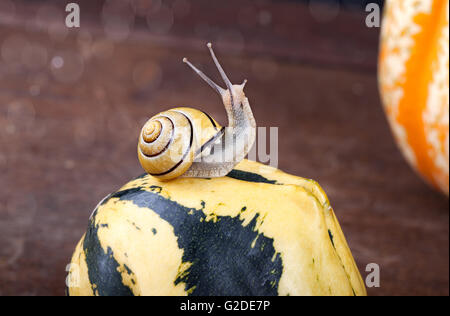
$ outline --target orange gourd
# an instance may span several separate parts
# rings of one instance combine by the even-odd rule
[[[398,144],[409,163],[422,175],[425,180],[448,195],[449,191],[449,0],[388,0],[386,4],[382,28],[380,56],[379,61],[379,82],[382,99],[388,119]]]

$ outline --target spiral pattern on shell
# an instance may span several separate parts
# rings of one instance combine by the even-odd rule
[[[185,114],[179,111],[172,110],[161,113],[150,119],[143,127],[140,135],[138,147],[138,155],[140,163],[147,173],[162,180],[169,180],[177,177],[183,174],[191,166],[194,159],[194,128],[191,119]]]

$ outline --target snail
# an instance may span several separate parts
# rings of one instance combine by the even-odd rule
[[[141,131],[138,146],[138,155],[140,163],[147,173],[163,181],[171,180],[180,177],[205,178],[213,178],[226,176],[238,163],[244,159],[255,142],[256,134],[256,123],[248,100],[243,91],[248,80],[239,85],[233,85],[227,76],[219,62],[210,43],[207,43],[212,58],[226,86],[226,90],[214,82],[185,58],[182,60],[220,95],[228,116],[228,127],[221,127],[211,116],[204,112],[196,109],[183,107],[172,109],[158,114],[147,121]]]

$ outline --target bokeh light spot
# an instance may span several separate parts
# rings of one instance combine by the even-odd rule
[[[96,57],[100,59],[107,59],[112,57],[114,53],[115,48],[113,42],[106,40],[99,40],[95,42],[94,42],[92,46],[92,54]]]
[[[39,44],[32,44],[26,46],[22,52],[22,63],[27,67],[32,70],[38,70],[43,68],[47,65],[48,55],[47,49]]]
[[[15,6],[13,2],[9,0],[0,0],[0,20],[4,23],[9,23],[13,21],[15,17]]]
[[[60,56],[56,56],[52,58],[51,63],[52,67],[56,69],[59,69],[63,67],[64,65],[64,59]]]
[[[28,48],[29,42],[23,37],[16,35],[12,35],[4,40],[1,47],[1,56],[5,63],[10,64],[21,64],[22,60],[21,55],[17,52],[22,52]]]
[[[259,17],[256,10],[252,7],[242,7],[238,13],[237,20],[239,25],[243,27],[255,27],[258,22],[259,18]]]
[[[258,80],[263,81],[269,81],[274,80],[278,72],[278,65],[276,61],[269,59],[255,59],[252,63],[251,68],[252,66],[252,71],[254,75]]]
[[[163,6],[157,11],[154,11],[149,13],[147,17],[147,24],[151,32],[158,34],[165,34],[169,33],[172,27],[174,22],[174,18],[172,10],[169,7]]]
[[[7,105],[6,126],[6,131],[8,134],[23,133],[29,130],[33,126],[35,119],[36,112],[34,107],[32,103],[27,99],[19,99],[12,102]]]
[[[230,53],[234,54],[238,54],[242,52],[245,46],[245,41],[243,35],[237,30],[231,30],[220,33],[217,39],[217,44],[216,44],[219,50],[223,49]]]
[[[262,10],[259,14],[259,21],[260,25],[265,26],[267,26],[271,24],[272,20],[272,16],[271,12],[270,12],[266,10]]]
[[[183,17],[185,17],[189,15],[191,7],[191,3],[187,0],[175,0],[172,5],[173,12],[174,16],[182,18]]]
[[[73,83],[77,81],[82,75],[84,71],[84,61],[82,57],[77,53],[70,51],[66,51],[60,53],[52,58],[51,65],[51,70],[54,77],[57,81],[64,83]]]
[[[105,34],[111,39],[117,41],[122,41],[127,39],[130,33],[134,26],[135,18],[134,14],[133,9],[128,1],[110,0],[105,2],[102,12],[102,20]]]
[[[41,6],[38,10],[36,14],[35,23],[30,25],[29,27],[34,29],[36,27],[46,30],[49,36],[52,40],[59,41],[63,41],[68,34],[68,29],[65,24],[65,14],[64,7],[60,7],[48,4],[46,4]]]
[[[149,61],[145,61],[139,63],[134,67],[132,76],[134,85],[139,89],[153,89],[158,88],[161,82],[162,78],[162,71],[159,65],[153,62]]]
[[[309,9],[311,14],[317,21],[321,23],[325,23],[333,21],[339,14],[340,10],[340,4],[338,0],[320,1],[322,0],[310,0]]]

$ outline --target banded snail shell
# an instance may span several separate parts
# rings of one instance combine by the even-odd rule
[[[210,143],[222,133],[223,129],[214,119],[204,112],[190,108],[175,108],[158,114],[147,121],[140,134],[138,148],[138,155],[140,163],[146,172],[155,177],[163,181],[173,179],[180,176],[186,172],[192,164],[194,160],[203,150],[205,144]]]

